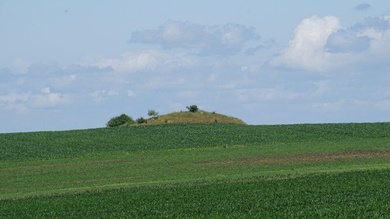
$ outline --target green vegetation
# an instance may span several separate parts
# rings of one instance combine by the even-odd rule
[[[303,218],[307,217],[334,218],[385,218],[390,209],[389,201],[390,159],[390,123],[280,125],[262,126],[211,123],[207,124],[173,124],[148,126],[142,125],[71,131],[0,134],[0,218],[55,218],[59,217],[82,218],[124,218]],[[181,113],[196,115],[203,111]],[[162,116],[148,121],[160,120]]]
[[[157,118],[159,113],[157,111],[153,110],[148,110],[148,116],[153,117],[151,118],[156,119]]]
[[[224,115],[213,112],[213,113],[208,112],[200,110],[199,110],[195,112],[177,112],[159,116],[159,117],[153,119],[149,119],[146,123],[150,125],[163,124],[174,124],[181,123],[179,124],[197,123],[201,123],[203,124],[208,123],[212,123],[235,124],[239,124],[243,125],[245,124],[242,120]]]
[[[138,117],[140,118],[136,119],[137,124],[143,124],[147,122],[148,121],[144,118],[142,117]]]
[[[187,183],[151,186],[146,186],[90,192],[75,194],[66,194],[48,197],[33,197],[22,199],[0,201],[0,217],[5,218],[156,218],[387,218],[390,208],[389,200],[390,196],[389,184],[390,170],[368,171],[313,175],[303,177],[266,179],[257,177],[249,179],[229,180],[221,180],[210,183]]]
[[[193,105],[185,107],[190,111],[188,112],[193,112],[194,113],[198,111],[198,107],[196,105]]]
[[[135,123],[134,122],[134,120],[132,118],[125,114],[121,114],[120,116],[114,117],[110,119],[106,125],[108,127],[114,127],[121,126],[131,124]]]
[[[140,117],[134,122],[132,118],[124,114],[113,118],[107,123],[106,127],[113,127],[129,125],[135,123],[139,125],[142,124],[142,125],[149,124],[147,125],[168,124],[174,124],[181,123],[179,124],[200,123],[204,124],[207,123],[213,123],[236,124],[245,124],[242,120],[213,112],[200,111],[196,105],[190,105],[192,106],[187,106],[188,112],[181,112],[179,113],[175,112],[160,116],[158,112],[154,110],[148,110],[149,119],[147,119]]]
[[[281,146],[281,154],[285,148],[289,148],[293,151],[299,150],[303,153],[309,150],[322,150],[315,146],[324,144],[336,150],[354,149],[362,142],[363,149],[370,149],[371,144],[374,149],[382,144],[385,150],[390,142],[390,123],[364,123],[360,124],[313,124],[291,125],[265,125],[259,126],[228,124],[178,124],[147,126],[128,126],[117,128],[106,128],[83,130],[77,130],[53,132],[40,132],[0,134],[0,161],[11,160],[63,158],[110,152],[127,152],[151,150],[185,149],[229,146],[253,146],[260,151],[264,149],[277,150]],[[289,145],[295,144],[308,146],[301,149],[296,149]],[[345,145],[341,142],[349,142],[350,146]]]
[[[158,112],[154,110],[148,110],[149,119],[145,119],[141,117],[136,120],[137,124],[146,124],[150,125],[165,124],[181,124],[198,123],[205,124],[212,123],[235,124],[240,124],[244,125],[245,124],[242,120],[213,112],[209,112],[201,110],[195,105],[185,107],[189,110],[186,112],[175,112],[160,116]]]

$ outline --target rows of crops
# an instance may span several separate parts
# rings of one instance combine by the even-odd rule
[[[136,126],[55,132],[44,132],[0,134],[0,218],[314,218],[385,218],[390,210],[390,189],[390,123],[366,123],[362,124],[318,124],[255,126],[224,124],[186,124],[146,126]]]
[[[60,132],[43,132],[0,134],[0,160],[20,160],[38,158],[48,158],[81,156],[86,154],[110,151],[129,151],[176,148],[185,148],[238,145],[259,145],[277,143],[286,143],[306,141],[315,141],[315,142],[346,139],[354,139],[383,138],[390,137],[390,123],[365,123],[363,124],[317,124],[258,126],[252,126],[225,124],[185,124],[146,126],[133,126],[120,128],[64,131]]]
[[[0,201],[0,218],[387,218],[390,211],[390,182],[390,170],[367,171],[330,174],[323,174],[290,178],[253,178],[237,180],[225,180],[212,183],[190,183],[109,190],[104,191],[46,197],[36,197],[14,200],[6,200]]]

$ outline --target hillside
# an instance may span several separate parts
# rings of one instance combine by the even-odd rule
[[[188,112],[190,111],[182,112],[177,112],[171,113],[164,115],[159,116],[156,118],[152,118],[148,119],[146,124],[152,125],[157,124],[165,124],[188,123],[212,123],[235,124],[240,124],[245,125],[246,123],[241,120],[240,119],[213,112],[208,112],[200,110],[196,112]]]

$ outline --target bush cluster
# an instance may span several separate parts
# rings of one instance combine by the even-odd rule
[[[125,114],[121,114],[120,116],[117,116],[110,119],[106,125],[108,127],[114,127],[121,126],[131,124],[135,123],[134,122],[134,120],[129,116]]]
[[[142,117],[141,117],[137,119],[136,118],[136,122],[139,124],[147,123],[147,120]]]

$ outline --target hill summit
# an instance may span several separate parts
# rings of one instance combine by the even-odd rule
[[[170,113],[165,115],[161,115],[155,118],[151,118],[147,120],[147,125],[162,124],[188,123],[222,123],[237,124],[246,125],[246,123],[241,120],[240,119],[213,112],[208,112],[201,110],[199,110],[195,112],[188,112],[190,111],[182,112],[178,112]]]

